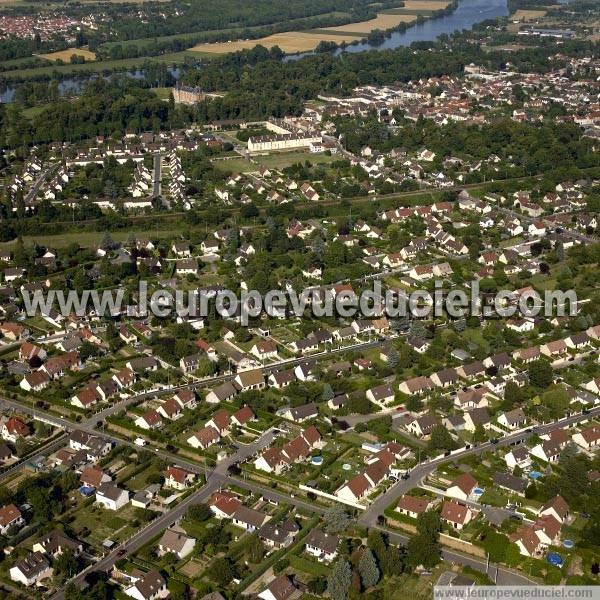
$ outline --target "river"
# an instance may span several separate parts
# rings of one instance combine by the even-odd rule
[[[381,44],[375,49],[391,49],[408,46],[414,42],[433,41],[442,35],[470,29],[476,24],[488,20],[508,16],[507,0],[460,0],[458,6],[451,14],[427,20],[409,27],[403,32],[394,32]],[[374,49],[368,43],[364,42],[354,45],[347,46],[345,51],[353,53]]]
[[[351,44],[337,50],[334,54],[338,55],[344,52],[355,53],[369,50],[392,49],[408,46],[415,42],[433,41],[445,34],[449,35],[458,31],[471,29],[475,24],[500,17],[509,16],[507,0],[459,0],[457,8],[450,14],[426,20],[421,23],[417,23],[409,27],[404,31],[395,31],[380,44],[372,45],[367,42],[362,42]],[[292,61],[313,54],[313,51],[286,56],[286,60]]]
[[[411,26],[402,32],[394,32],[379,45],[373,46],[365,42],[347,46],[343,49],[338,49],[335,54],[346,52],[354,53],[368,50],[391,49],[408,46],[414,42],[425,41],[433,41],[442,35],[448,35],[461,30],[470,29],[477,23],[499,17],[508,16],[507,0],[459,0],[457,8],[450,14],[428,20]],[[64,95],[77,94],[88,79],[69,78],[59,81],[59,92]],[[12,102],[15,92],[15,86],[0,89],[0,103]],[[285,60],[297,60],[312,53],[308,52],[289,56]],[[139,71],[125,73],[133,78],[139,78],[143,75]]]

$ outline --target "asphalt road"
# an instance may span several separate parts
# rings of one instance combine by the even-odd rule
[[[535,585],[538,583],[523,575],[501,567],[496,565],[491,565],[489,569],[485,560],[481,559],[452,550],[442,549],[442,555],[443,559],[448,562],[470,567],[480,572],[488,574],[492,580],[495,580],[498,585]],[[392,543],[396,545],[406,545],[410,537],[376,525],[374,529],[381,531],[387,535]]]
[[[251,444],[239,445],[236,452],[220,463],[213,470],[158,450],[157,455],[194,472],[206,474],[206,484],[171,509],[137,532],[125,543],[74,577],[72,581],[78,585],[83,585],[87,574],[93,571],[110,571],[118,559],[136,551],[163,530],[171,526],[185,514],[190,506],[207,500],[213,492],[233,482],[242,487],[266,494],[270,497],[313,512],[324,512],[324,508],[238,477],[227,475],[230,465],[245,461],[273,442],[276,433],[269,430]],[[409,479],[400,481],[375,500],[358,518],[358,523],[367,527],[381,529],[387,533],[393,543],[405,544],[408,538],[402,534],[385,529],[378,525],[378,518],[390,504],[417,484],[440,465],[473,454],[477,454],[524,440],[533,434],[526,431],[504,437],[495,444],[487,442],[454,455],[441,457],[418,465],[412,470]],[[559,421],[537,427],[535,434],[544,434],[558,426],[562,427],[600,415],[600,406],[586,414],[576,414]],[[448,561],[470,566],[486,573],[486,562],[452,550],[443,550],[443,557]],[[500,585],[532,583],[526,577],[503,568],[498,568],[491,573]],[[118,443],[123,443],[134,446],[133,442],[110,436],[93,428],[91,423],[74,424],[58,417],[51,417],[54,423],[63,427],[84,429],[109,438]],[[47,414],[34,408],[26,407],[10,400],[0,399],[0,403],[10,407],[28,411],[34,416],[48,418]],[[64,588],[53,596],[56,600],[64,598]]]
[[[173,394],[182,389],[200,389],[235,379],[235,374],[228,374],[214,377],[191,383],[138,394],[115,403],[94,414],[78,423],[57,417],[37,408],[32,405],[26,405],[0,397],[0,403],[16,410],[24,410],[31,415],[51,422],[57,426],[70,430],[76,428],[90,431],[94,431],[98,423],[133,404],[141,402],[147,399]],[[346,352],[350,350],[363,350],[386,344],[387,339],[377,339],[375,340],[341,348],[332,348],[304,357],[282,361],[262,367],[265,376],[284,368],[291,368],[323,356]],[[0,482],[25,462],[35,461],[58,450],[61,445],[57,442],[49,446],[45,446],[25,459],[13,464],[0,474]],[[111,438],[118,441],[123,442],[120,438]]]
[[[154,162],[153,190],[153,197],[156,198],[161,195],[161,158],[162,158],[160,154],[155,154],[153,158]]]
[[[511,209],[494,205],[501,212],[519,220],[526,225],[528,225],[536,221],[540,221],[545,222],[545,216],[543,215],[538,218],[533,218],[521,213],[515,211]],[[569,228],[561,227],[564,234],[573,238],[583,243],[593,244],[598,243],[599,239],[582,233]],[[554,227],[559,227],[555,225]]]
[[[127,542],[123,543],[97,562],[92,564],[73,578],[71,582],[80,586],[84,584],[85,576],[93,571],[102,571],[109,572],[113,567],[116,561],[136,551],[166,528],[170,527],[186,514],[189,507],[208,500],[213,492],[228,485],[229,479],[227,472],[229,466],[244,460],[271,443],[274,438],[274,433],[270,429],[253,444],[241,445],[235,453],[217,465],[214,469],[203,469],[196,464],[166,456],[168,460],[185,467],[189,467],[195,472],[201,471],[205,473],[206,481],[204,485],[167,512],[157,518],[142,529],[135,533]],[[64,589],[59,591],[52,597],[57,600],[64,598]],[[130,443],[123,440],[118,440],[122,443]]]
[[[35,199],[40,188],[44,181],[58,169],[59,164],[54,164],[48,168],[42,170],[32,186],[25,196],[24,199],[25,204],[29,204]]]
[[[579,413],[552,423],[538,426],[533,433],[525,431],[500,438],[497,444],[486,442],[457,453],[432,460],[419,464],[410,471],[410,476],[408,480],[401,480],[375,499],[359,518],[359,523],[369,527],[377,525],[379,516],[383,514],[386,508],[403,495],[413,488],[427,476],[437,469],[441,465],[471,455],[477,455],[489,450],[493,451],[497,448],[504,447],[521,442],[533,435],[541,435],[548,432],[557,427],[564,427],[600,415],[600,406],[585,414]]]

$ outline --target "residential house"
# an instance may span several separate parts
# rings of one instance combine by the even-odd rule
[[[67,551],[78,557],[83,551],[83,544],[80,542],[69,537],[62,531],[55,529],[41,537],[34,543],[32,548],[34,552],[39,552],[48,556],[55,558]]]
[[[195,544],[195,539],[173,529],[166,529],[158,544],[158,555],[161,556],[170,553],[174,554],[180,560],[186,557],[193,551]]]
[[[447,368],[433,374],[430,378],[431,380],[436,386],[445,388],[454,385],[458,382],[458,375],[456,369],[451,368]]]
[[[557,340],[555,341],[549,342],[540,346],[540,350],[542,354],[551,358],[558,358],[566,354],[568,350],[567,345],[564,340]]]
[[[526,446],[520,445],[509,451],[504,457],[507,466],[512,472],[517,467],[522,470],[527,470],[531,466],[532,462],[529,450]]]
[[[103,483],[107,483],[112,480],[111,476],[106,473],[101,469],[93,466],[87,466],[82,472],[80,476],[80,480],[83,486],[89,487],[95,489],[100,487]]]
[[[11,528],[18,528],[24,525],[25,521],[20,510],[13,504],[9,504],[0,508],[0,534],[5,536]]]
[[[10,568],[9,572],[11,580],[22,584],[29,587],[44,579],[48,578],[52,576],[53,570],[50,566],[49,560],[40,552],[33,552],[26,557],[16,562],[14,566]]]
[[[129,502],[129,492],[111,483],[104,483],[96,490],[96,501],[106,509],[115,511],[120,509]]]
[[[321,561],[329,563],[334,560],[337,555],[337,549],[339,545],[339,537],[335,535],[329,534],[319,529],[312,529],[305,541],[305,551],[309,554]]]
[[[264,389],[266,386],[264,375],[262,369],[256,369],[250,370],[239,372],[235,378],[235,382],[239,387],[241,391],[256,390]]]
[[[518,477],[508,473],[494,473],[493,480],[494,486],[505,490],[512,494],[516,494],[523,497],[528,484],[526,480],[521,477]]]
[[[396,509],[400,513],[415,519],[421,514],[427,511],[430,505],[430,500],[424,497],[416,497],[408,495],[403,495],[398,502]]]
[[[20,419],[16,417],[11,417],[2,424],[0,434],[4,440],[15,443],[18,439],[30,437],[31,433],[29,426]]]
[[[283,574],[271,581],[264,590],[257,595],[261,600],[298,600],[302,595],[302,593],[295,584],[293,580],[290,576]]]
[[[240,505],[233,514],[232,523],[248,532],[252,533],[258,529],[267,521],[272,517],[260,511],[255,510],[242,505]]]
[[[390,384],[383,384],[370,389],[366,393],[366,397],[372,402],[380,406],[388,404],[394,401],[395,395],[393,388]]]
[[[286,520],[275,522],[271,520],[265,523],[258,531],[258,535],[261,540],[268,547],[276,550],[290,546],[299,531],[299,527],[296,521]]]
[[[490,427],[490,417],[486,407],[474,408],[464,414],[464,419],[465,423],[464,428],[471,433],[475,432],[475,431],[478,426],[482,426],[485,430]]]
[[[573,434],[572,439],[577,445],[588,451],[594,451],[600,444],[600,425],[593,425]]]
[[[469,507],[453,501],[443,501],[442,508],[440,515],[441,520],[445,522],[455,529],[460,530],[464,528],[473,518],[473,512]]]
[[[247,424],[247,423],[256,419],[255,414],[249,406],[244,406],[237,411],[231,416],[231,420],[232,424],[239,426],[243,426]]]
[[[291,420],[297,423],[301,423],[316,418],[318,415],[318,408],[315,402],[303,405],[289,408],[283,413],[283,417],[289,420]]]
[[[407,424],[407,430],[418,437],[425,437],[431,434],[432,429],[439,424],[435,417],[431,414],[427,414],[423,416],[414,419]]]
[[[570,513],[569,506],[562,496],[558,495],[551,499],[545,504],[542,507],[539,512],[539,516],[552,515],[561,523],[565,523],[569,517]]]
[[[220,491],[213,493],[208,504],[210,509],[217,519],[228,519],[232,518],[237,509],[241,506],[242,503],[238,497],[232,493],[227,491]]]
[[[155,600],[168,598],[170,594],[164,579],[156,570],[152,570],[143,575],[138,579],[129,587],[124,590],[125,594],[137,600]]]
[[[512,410],[501,413],[497,420],[500,425],[510,430],[514,430],[522,428],[527,422],[527,418],[522,408],[517,408]]]
[[[219,403],[223,401],[228,401],[235,397],[239,392],[238,388],[234,384],[230,382],[225,382],[218,386],[209,392],[206,397],[206,402],[211,404],[215,404]]]
[[[141,416],[137,417],[135,421],[135,425],[145,430],[156,429],[162,426],[162,417],[157,411],[153,409],[149,409]]]
[[[470,497],[473,491],[478,486],[476,479],[469,473],[463,473],[455,479],[446,491],[446,495],[450,497],[465,501]]]
[[[173,466],[169,466],[164,473],[165,480],[163,486],[182,491],[194,484],[196,478],[195,474],[179,467]]]
[[[204,450],[214,443],[220,440],[220,433],[213,427],[209,426],[205,426],[191,436],[186,440],[188,444],[194,448],[199,448]]]
[[[410,395],[421,394],[433,389],[434,385],[430,378],[422,376],[418,376],[407,380],[403,382],[399,386],[399,390],[406,395]]]

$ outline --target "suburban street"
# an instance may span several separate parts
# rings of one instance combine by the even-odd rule
[[[232,483],[277,501],[286,503],[313,512],[324,513],[323,507],[247,480],[241,477],[229,475],[229,467],[250,458],[272,443],[277,434],[271,428],[250,444],[238,445],[236,452],[217,464],[215,468],[208,468],[156,448],[155,452],[158,456],[171,463],[206,477],[206,483],[176,506],[153,521],[135,534],[126,542],[73,578],[73,582],[82,586],[87,574],[92,571],[109,571],[118,559],[134,552],[162,531],[176,523],[187,511],[190,505],[206,501],[213,492]],[[473,454],[480,454],[485,451],[517,444],[527,439],[532,433],[526,430],[502,438],[495,444],[487,442],[448,456],[443,456],[419,464],[411,471],[409,480],[401,480],[377,498],[357,519],[358,523],[369,528],[375,528],[385,532],[393,543],[406,544],[408,536],[388,529],[379,525],[379,518],[388,506],[421,482],[440,465]],[[0,405],[13,409],[24,410],[34,417],[64,428],[68,430],[79,429],[102,436],[117,444],[125,444],[138,449],[133,441],[114,436],[95,428],[98,421],[97,415],[80,424],[75,424],[66,419],[49,415],[45,412],[1,397]],[[573,415],[556,422],[541,425],[535,428],[535,434],[542,435],[557,427],[568,426],[600,415],[600,406],[586,413]],[[458,551],[443,549],[443,557],[450,562],[469,566],[486,573],[487,562]],[[496,567],[489,571],[499,585],[527,584],[531,582],[528,578],[505,568]],[[65,442],[64,435],[42,452],[46,455],[60,447]],[[62,589],[52,597],[58,600],[65,596]]]
[[[542,425],[535,428],[535,432],[522,431],[499,439],[497,443],[493,444],[489,441],[450,455],[437,458],[419,464],[411,470],[409,479],[399,481],[384,493],[377,497],[361,515],[358,520],[362,524],[369,527],[376,526],[379,517],[387,507],[418,484],[442,464],[460,459],[466,456],[480,454],[486,451],[494,451],[498,448],[517,444],[523,442],[533,434],[542,435],[558,427],[565,427],[600,415],[600,407],[596,407],[587,414],[581,413],[567,417],[558,421]]]
[[[161,169],[162,157],[160,153],[158,153],[153,156],[153,191],[152,196],[157,199],[161,194]]]
[[[445,561],[470,567],[478,571],[488,574],[499,585],[535,585],[536,582],[514,571],[497,566],[491,566],[487,571],[487,561],[455,551],[443,548],[442,551],[442,556]],[[391,542],[397,545],[406,545],[410,537],[405,535],[381,526],[372,527],[388,535]]]
[[[76,424],[71,421],[57,417],[33,406],[23,404],[0,397],[0,403],[15,410],[26,410],[30,415],[50,423],[70,430],[76,428],[84,430],[98,432],[95,428],[108,417],[120,411],[125,410],[129,406],[151,398],[155,398],[174,393],[183,389],[200,389],[217,385],[221,383],[235,379],[235,374],[227,374],[213,377],[177,386],[163,388],[130,396],[107,407]],[[376,339],[351,346],[330,349],[313,354],[309,357],[282,360],[262,367],[266,376],[283,368],[290,368],[316,359],[320,356],[345,352],[349,350],[362,350],[385,344],[387,340]],[[33,462],[56,451],[64,441],[64,435],[51,445],[43,447],[33,454],[11,465],[0,474],[0,482],[24,462]]]

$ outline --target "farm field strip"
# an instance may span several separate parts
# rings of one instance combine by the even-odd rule
[[[64,62],[68,62],[72,55],[81,56],[87,61],[95,61],[96,57],[95,53],[87,49],[83,48],[67,48],[67,49],[55,52],[44,54],[40,54],[39,57],[50,61],[63,60]]]

